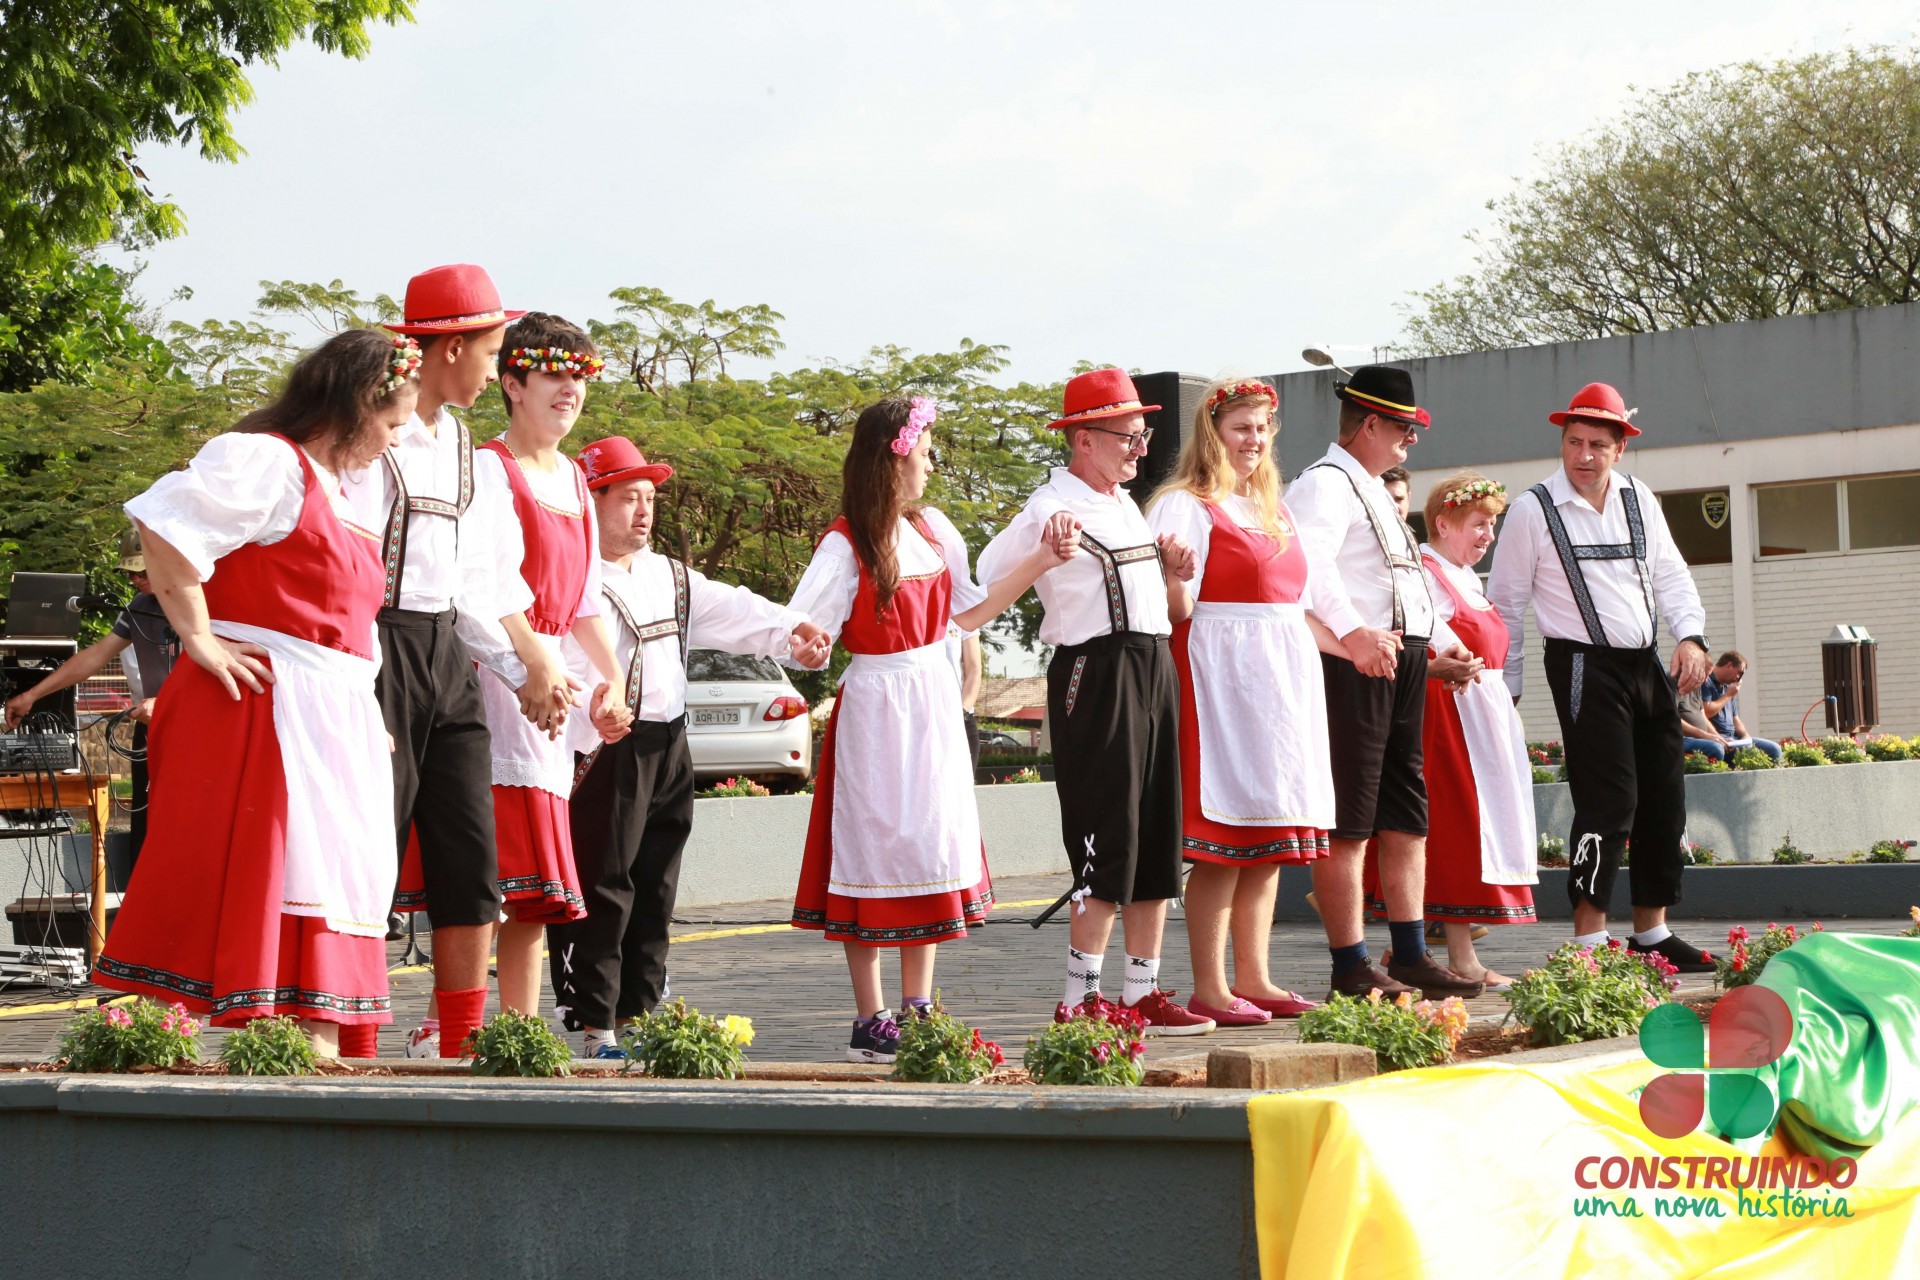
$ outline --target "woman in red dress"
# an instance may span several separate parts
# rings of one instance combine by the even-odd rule
[[[1274,449],[1276,392],[1255,379],[1216,382],[1203,396],[1173,475],[1154,497],[1147,519],[1157,535],[1176,534],[1194,549],[1198,569],[1188,585],[1197,594],[1191,618],[1175,624],[1171,648],[1181,677],[1180,745],[1183,854],[1191,868],[1184,899],[1195,985],[1188,1009],[1225,1026],[1254,1025],[1312,1010],[1316,1004],[1270,982],[1269,945],[1280,867],[1327,857],[1334,799],[1319,651],[1345,653],[1324,625],[1308,614],[1311,577],[1307,549],[1282,501]],[[1227,982],[1226,945],[1232,934],[1235,982]]]
[[[823,535],[791,605],[852,652],[825,737],[792,923],[843,944],[858,1012],[846,1056],[853,1062],[891,1062],[898,1042],[898,1025],[884,1001],[880,948],[900,948],[904,1015],[930,1008],[936,944],[983,922],[993,898],[980,837],[957,676],[945,648],[949,620],[972,632],[989,622],[1078,546],[1067,517],[1057,517],[1029,558],[989,592],[973,583],[962,537],[943,513],[920,504],[931,468],[933,403],[919,398],[882,400],[859,415],[843,470],[842,514]]]
[[[377,1024],[391,1021],[384,936],[395,861],[389,743],[374,694],[376,619],[385,586],[377,535],[346,522],[339,475],[371,465],[413,413],[419,353],[412,340],[358,329],[337,336],[295,364],[282,397],[207,443],[185,470],[169,474],[126,506],[140,531],[153,590],[191,661],[178,664],[158,696],[150,733],[151,795],[147,843],[94,974],[102,986],[178,1002],[228,1026],[285,1013],[301,1019],[322,1053],[372,1057]]]

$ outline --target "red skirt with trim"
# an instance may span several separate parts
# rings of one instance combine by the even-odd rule
[[[965,937],[969,926],[983,925],[993,901],[991,879],[982,850],[982,875],[978,884],[965,891],[954,890],[904,897],[850,897],[829,891],[832,856],[833,770],[835,729],[842,700],[837,701],[824,737],[799,882],[791,923],[796,928],[824,931],[828,941],[853,942],[869,947],[910,946]]]
[[[1487,884],[1482,878],[1479,801],[1456,701],[1439,681],[1428,681],[1423,730],[1423,766],[1428,794],[1429,823],[1426,847],[1424,916],[1427,920],[1486,924],[1526,924],[1536,922],[1531,886]],[[1364,888],[1369,909],[1385,919],[1385,905],[1379,893],[1377,845],[1370,841],[1366,856]]]
[[[1180,679],[1179,749],[1182,796],[1182,856],[1186,861],[1242,866],[1270,863],[1304,864],[1330,855],[1328,832],[1310,827],[1224,825],[1205,816],[1201,809],[1200,746],[1192,673],[1186,638],[1189,622],[1178,625],[1172,649]]]
[[[285,914],[281,909],[285,857],[286,783],[273,722],[272,695],[245,692],[237,703],[197,664],[184,660],[165,684],[150,730],[150,803],[146,842],[94,975],[99,985],[181,1004],[225,1027],[272,1015],[350,1024],[392,1021],[384,939],[333,933],[320,918]]]
[[[561,923],[583,919],[587,914],[572,848],[569,801],[538,787],[494,785],[492,791],[494,801],[499,884],[508,917],[522,923]]]

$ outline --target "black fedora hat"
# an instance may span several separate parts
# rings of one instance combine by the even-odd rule
[[[1356,367],[1348,381],[1335,383],[1335,396],[1368,411],[1410,425],[1418,423],[1419,408],[1415,402],[1411,375],[1405,369],[1384,365],[1373,364]]]

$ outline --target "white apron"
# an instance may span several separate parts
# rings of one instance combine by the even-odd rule
[[[1234,826],[1296,826],[1330,830],[1336,823],[1322,672],[1318,650],[1301,604],[1196,602],[1187,641],[1200,747],[1200,804],[1203,815],[1211,821]]]
[[[1535,816],[1530,767],[1522,725],[1504,682],[1490,669],[1455,697],[1479,804],[1483,883],[1505,885],[1538,884]]]
[[[583,691],[575,696],[573,711],[569,714],[568,729],[552,740],[521,712],[516,690],[488,668],[479,672],[485,717],[491,739],[491,780],[494,785],[539,788],[565,800],[571,796],[575,746],[580,740],[571,733],[575,720],[588,717],[587,699],[600,678],[590,672]],[[560,653],[562,637],[535,633],[537,641],[554,653]],[[590,736],[595,745],[599,742],[597,731]]]
[[[981,838],[960,706],[958,679],[943,642],[892,654],[854,654],[840,682],[834,732],[830,891],[848,897],[893,898],[971,889],[982,879]]]
[[[378,662],[260,627],[214,619],[209,629],[227,640],[257,644],[272,656],[272,713],[287,789],[284,872],[281,910],[287,914],[321,918],[331,931],[354,936],[383,938],[398,872],[393,813],[393,776],[389,738],[374,691]]]

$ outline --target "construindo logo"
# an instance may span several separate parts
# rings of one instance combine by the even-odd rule
[[[1768,988],[1750,984],[1730,991],[1714,1005],[1705,1028],[1692,1010],[1677,1004],[1661,1005],[1645,1014],[1638,1035],[1642,1050],[1655,1065],[1673,1069],[1651,1080],[1638,1099],[1642,1122],[1655,1134],[1673,1140],[1694,1132],[1709,1114],[1715,1129],[1730,1139],[1748,1138],[1764,1133],[1772,1125],[1781,1104],[1770,1081],[1753,1072],[1780,1059],[1791,1041],[1794,1021],[1785,1000]]]

